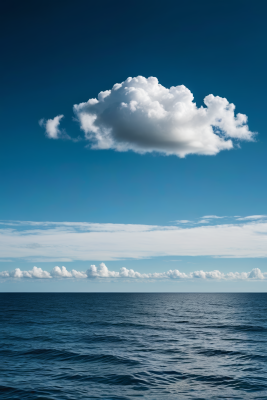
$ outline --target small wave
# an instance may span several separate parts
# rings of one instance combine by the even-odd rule
[[[197,352],[197,353],[201,355],[204,355],[209,357],[220,356],[244,356],[244,353],[236,351],[227,350],[215,349],[203,349]]]
[[[229,330],[241,332],[249,332],[262,333],[267,332],[267,328],[263,326],[249,325],[241,325],[223,324],[219,324],[219,323],[215,325],[209,324],[205,324],[195,323],[199,329],[200,328],[204,329],[203,328],[220,330],[224,329]]]
[[[21,351],[6,349],[0,351],[0,355],[15,358],[25,357],[41,359],[45,360],[62,361],[72,362],[87,363],[98,363],[117,364],[131,366],[135,366],[140,365],[140,362],[134,359],[111,354],[81,354],[73,352],[62,350],[41,348],[25,351]]]
[[[251,380],[247,379],[238,379],[230,376],[210,375],[201,375],[186,373],[181,372],[173,370],[167,370],[163,371],[150,371],[150,373],[162,376],[162,377],[167,376],[169,377],[168,381],[175,381],[188,380],[196,382],[200,381],[210,385],[217,386],[221,386],[257,391],[266,390],[267,386],[264,379],[259,377],[256,379]]]
[[[148,380],[136,377],[134,375],[126,374],[122,375],[118,374],[110,374],[101,376],[95,375],[73,374],[75,375],[63,374],[55,379],[64,380],[68,380],[66,381],[72,380],[82,382],[92,382],[100,384],[111,385],[123,385],[121,386],[139,385],[147,386],[151,385]]]
[[[52,397],[43,391],[31,390],[27,390],[19,389],[15,387],[0,385],[0,391],[1,399],[4,400],[11,400],[9,399],[19,400],[23,399],[27,400],[31,399],[33,400],[38,398],[40,400],[53,400],[54,396]],[[59,391],[54,391],[57,392]]]
[[[110,354],[81,354],[73,352],[65,351],[66,350],[49,349],[43,348],[45,349],[35,349],[20,353],[23,356],[30,356],[38,358],[47,359],[67,361],[90,362],[96,362],[116,364],[134,365],[138,365],[141,363],[136,360]]]
[[[111,343],[117,343],[124,342],[127,340],[118,336],[106,335],[102,335],[94,334],[89,336],[90,335],[82,336],[79,340],[79,341],[89,343],[95,343],[100,342],[100,343],[104,342]]]

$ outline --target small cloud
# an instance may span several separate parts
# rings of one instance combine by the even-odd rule
[[[39,120],[38,123],[42,128],[45,124],[45,119],[43,118]]]
[[[212,215],[209,215],[201,217],[204,219],[218,219],[225,218],[225,216],[220,216]]]
[[[51,278],[51,276],[49,272],[41,270],[43,269],[38,267],[34,266],[32,270],[26,271],[21,271],[20,268],[17,268],[13,271],[9,272],[5,271],[1,273],[0,272],[0,276],[4,277],[15,278],[27,278],[31,279],[33,278],[44,279]]]
[[[41,127],[45,127],[46,136],[51,139],[68,138],[68,136],[65,132],[60,130],[59,127],[61,119],[65,116],[63,115],[59,115],[51,119],[46,120],[43,118],[38,121],[38,122]]]
[[[256,220],[263,219],[267,218],[267,215],[252,215],[254,216],[240,217],[236,217],[237,220],[243,220],[241,221],[250,220]]]
[[[66,268],[63,265],[61,268],[57,266],[55,267],[54,267],[51,273],[52,276],[55,277],[68,277],[68,278],[72,277],[72,276],[71,272],[68,272]]]

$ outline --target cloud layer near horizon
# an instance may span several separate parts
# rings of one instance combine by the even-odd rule
[[[108,270],[107,266],[102,262],[98,267],[92,264],[86,272],[75,271],[77,270],[68,271],[64,266],[60,267],[56,266],[50,273],[34,266],[32,270],[27,271],[23,271],[18,268],[11,272],[6,271],[0,272],[0,277],[5,279],[12,278],[42,279],[61,278],[83,279],[108,278],[137,279],[151,280],[164,279],[203,279],[226,280],[263,280],[267,279],[267,273],[262,273],[260,269],[256,268],[249,272],[231,272],[225,274],[217,270],[206,272],[202,271],[196,271],[186,274],[176,269],[161,273],[141,273],[124,267],[118,272]]]
[[[267,216],[256,216],[245,218],[237,217],[232,223],[216,224],[207,219],[194,222],[190,221],[184,222],[180,225],[160,226],[154,225],[114,224],[104,224],[80,222],[42,222],[18,221],[0,222],[0,259],[23,259],[31,262],[48,261],[58,261],[63,262],[79,260],[88,261],[88,260],[105,261],[131,258],[138,259],[167,256],[200,256],[244,258],[267,257]],[[212,215],[212,221],[222,221],[219,219],[215,219]]]
[[[120,84],[115,84],[112,89],[100,92],[97,99],[93,98],[84,103],[74,105],[74,111],[87,140],[91,141],[91,149],[113,149],[119,151],[126,151],[130,150],[142,154],[156,151],[168,155],[172,154],[184,158],[187,154],[214,155],[223,150],[233,149],[234,141],[252,140],[255,134],[249,130],[247,123],[247,116],[239,113],[235,115],[235,105],[230,103],[224,98],[210,94],[204,98],[205,107],[197,107],[193,101],[194,97],[190,90],[183,85],[167,88],[159,84],[157,78],[153,77],[147,78],[140,76],[134,78],[130,77]]]

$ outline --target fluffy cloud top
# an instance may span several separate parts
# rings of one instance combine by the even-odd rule
[[[173,154],[183,158],[189,154],[214,155],[221,151],[233,148],[233,140],[253,140],[254,133],[250,132],[247,123],[247,116],[239,113],[235,115],[235,105],[229,103],[226,99],[210,94],[204,98],[205,107],[198,108],[193,101],[193,95],[188,88],[182,85],[168,89],[158,83],[157,78],[151,77],[147,79],[141,76],[130,78],[119,84],[115,84],[112,89],[100,92],[97,99],[90,99],[85,103],[74,105],[74,111],[80,122],[81,128],[85,133],[86,139],[90,140],[94,149],[114,149],[118,151],[125,151],[132,150],[141,154],[155,151],[168,155]]]
[[[60,123],[61,119],[65,116],[61,115],[59,115],[55,117],[56,118],[46,120],[44,119],[39,120],[39,125],[45,127],[46,135],[48,138],[55,139],[60,139],[58,138],[62,137],[62,133],[59,128]]]
[[[160,273],[141,273],[125,267],[121,268],[119,272],[114,271],[110,271],[104,263],[102,263],[97,267],[93,265],[85,272],[80,272],[75,270],[69,271],[63,266],[61,268],[57,266],[52,269],[51,273],[44,271],[40,268],[34,267],[29,271],[22,271],[18,268],[11,272],[6,271],[0,272],[0,278],[36,278],[40,279],[55,278],[68,278],[83,279],[87,278],[92,279],[111,278],[134,279],[148,279],[152,280],[163,279],[172,279],[176,280],[183,279],[203,279],[226,280],[263,280],[267,279],[267,273],[262,273],[260,269],[256,268],[249,272],[234,273],[232,272],[225,274],[217,270],[207,272],[201,271],[195,271],[187,274],[175,269]]]
[[[9,277],[12,278],[35,278],[44,279],[51,278],[50,272],[44,271],[42,269],[35,266],[34,266],[32,270],[26,271],[21,271],[20,268],[16,268],[14,271],[10,272],[6,271],[0,272],[0,277],[5,278]]]
[[[86,273],[73,270],[70,273],[63,265],[61,268],[57,266],[53,268],[53,269],[51,272],[51,276],[55,278],[85,278],[87,277]]]

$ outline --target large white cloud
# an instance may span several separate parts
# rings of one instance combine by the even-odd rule
[[[141,76],[130,78],[119,84],[115,84],[112,89],[100,92],[97,99],[93,98],[84,103],[74,105],[74,111],[87,138],[91,143],[91,147],[95,149],[114,149],[118,151],[125,151],[132,150],[141,154],[155,151],[168,155],[173,154],[183,158],[188,154],[214,155],[221,151],[233,148],[234,141],[253,140],[254,133],[250,132],[247,123],[247,116],[239,113],[235,115],[235,105],[229,103],[227,99],[210,94],[204,98],[205,107],[197,107],[193,100],[193,95],[188,88],[182,85],[168,89],[158,83],[157,78],[151,77],[147,79]]]
[[[140,279],[146,280],[171,279],[177,280],[184,279],[201,279],[224,280],[263,280],[267,279],[267,273],[262,273],[260,269],[256,268],[249,272],[231,272],[225,274],[217,270],[205,272],[201,270],[188,273],[187,274],[176,269],[160,273],[141,273],[125,267],[122,267],[119,272],[115,271],[110,271],[104,263],[102,263],[97,267],[93,265],[85,272],[80,272],[75,270],[69,271],[63,266],[61,267],[54,267],[51,273],[44,271],[40,268],[34,267],[29,271],[22,271],[18,268],[11,272],[6,271],[0,272],[0,278],[33,278],[43,279],[50,278],[64,278],[83,279],[87,278],[91,279],[96,278],[102,279],[103,278]]]

